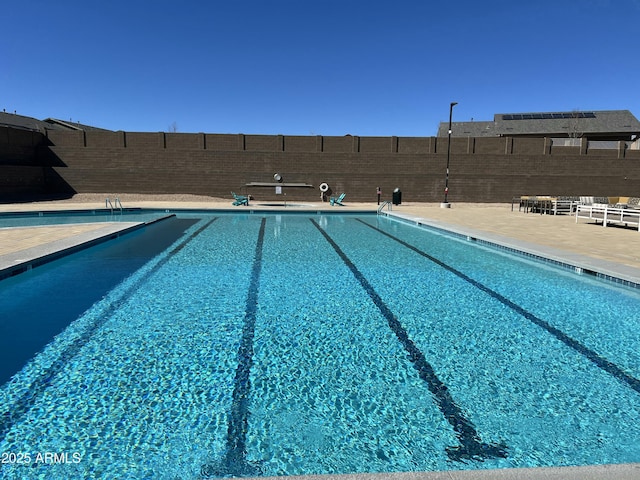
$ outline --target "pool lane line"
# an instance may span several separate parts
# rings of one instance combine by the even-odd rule
[[[101,315],[85,329],[83,333],[74,340],[61,352],[59,356],[49,367],[44,369],[33,381],[30,386],[19,399],[11,404],[10,409],[2,414],[0,418],[0,442],[4,441],[7,434],[14,425],[19,422],[32,407],[45,390],[49,387],[52,381],[81,350],[88,342],[96,331],[106,323],[109,318],[130,298],[130,294],[136,290],[163,266],[167,263],[172,256],[183,248],[198,235],[219,218],[215,217],[190,235],[174,248],[154,266],[121,294],[119,298],[110,304]]]
[[[417,371],[420,378],[425,381],[436,402],[437,406],[456,434],[460,445],[447,447],[446,452],[449,458],[456,461],[466,461],[470,460],[481,461],[491,458],[507,458],[507,446],[502,443],[493,443],[489,444],[482,441],[474,425],[465,415],[463,411],[455,402],[446,385],[440,380],[422,352],[411,339],[399,320],[385,303],[365,277],[331,237],[315,220],[309,219],[333,248],[361,285],[387,321],[389,326],[409,355],[409,359]]]
[[[257,312],[259,286],[262,267],[263,249],[266,221],[263,216],[256,246],[246,304],[244,321],[241,340],[237,355],[238,363],[235,375],[231,409],[228,421],[228,426],[225,455],[219,464],[205,464],[201,466],[201,476],[206,479],[224,476],[258,476],[262,474],[260,464],[246,460],[246,439],[248,428],[249,407],[251,390],[250,373],[253,364],[255,327]]]
[[[410,244],[364,221],[356,219],[361,223],[397,242],[433,262],[484,292],[549,333],[558,340],[582,355],[589,360],[599,368],[608,373],[640,394],[640,380],[627,373],[621,368],[549,323],[512,301],[478,281],[473,279],[462,272]]]

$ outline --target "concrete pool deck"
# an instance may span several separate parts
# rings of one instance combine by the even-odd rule
[[[100,241],[115,237],[140,225],[134,222],[122,222],[120,223],[106,223],[26,227],[22,228],[0,228],[0,279],[13,275],[38,263],[46,262],[50,258],[57,258],[82,246],[88,246]]]
[[[457,232],[575,264],[621,278],[640,283],[640,233],[633,228],[605,227],[581,220],[577,224],[574,216],[564,215],[553,216],[519,212],[516,207],[512,212],[510,204],[452,204],[451,208],[444,209],[438,204],[405,203],[393,207],[391,213],[405,219],[452,230]],[[624,480],[640,479],[640,462],[622,465],[488,470],[459,470],[432,472],[393,473],[288,477],[293,480],[466,480],[472,479],[537,480],[593,480],[597,479]],[[133,225],[127,222],[36,227],[0,228],[0,270],[9,263],[51,254],[61,249],[113,235]],[[378,207],[375,203],[345,203],[344,207],[331,207],[328,203],[300,204],[289,202],[287,206],[262,205],[256,201],[248,207],[233,207],[229,199],[170,197],[120,196],[125,208],[180,209],[221,209],[239,211],[247,210],[318,211],[362,211],[375,212]],[[94,210],[104,208],[104,194],[57,201],[0,205],[0,213],[63,210]]]

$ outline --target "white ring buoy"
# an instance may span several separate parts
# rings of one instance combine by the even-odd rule
[[[327,183],[323,183],[319,185],[321,186],[319,187],[321,192],[327,192],[329,189],[329,187]]]

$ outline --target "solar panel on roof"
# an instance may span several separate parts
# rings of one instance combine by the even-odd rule
[[[594,112],[556,112],[554,113],[534,113],[512,114],[502,114],[502,120],[530,120],[534,119],[538,120],[547,119],[563,119],[586,118],[597,118]]]

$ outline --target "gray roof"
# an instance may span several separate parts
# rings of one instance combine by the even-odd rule
[[[20,115],[13,113],[0,112],[0,126],[8,126],[16,128],[39,131],[44,131],[45,127],[43,124],[43,122],[34,118]]]
[[[628,110],[609,110],[605,111],[544,112],[530,113],[494,114],[494,121],[468,122],[452,122],[452,135],[457,137],[518,136],[522,135],[560,137],[590,135],[602,136],[611,135],[630,138],[634,135],[640,135],[640,121]],[[439,127],[438,136],[448,136],[448,122],[442,122]]]
[[[496,123],[492,121],[479,121],[477,122],[452,122],[452,136],[461,137],[459,136],[468,137],[488,137],[501,136],[497,131]],[[448,122],[442,122],[439,127],[438,136],[448,136]]]
[[[15,113],[0,112],[0,126],[6,126],[42,132],[43,133],[47,130],[105,130],[100,128],[73,122],[68,122],[56,119],[50,118],[43,120],[39,120],[35,118],[19,115]]]
[[[105,129],[80,123],[80,122],[65,121],[53,118],[48,118],[43,121],[52,127],[47,128],[59,128],[69,130],[99,131],[109,131]]]

